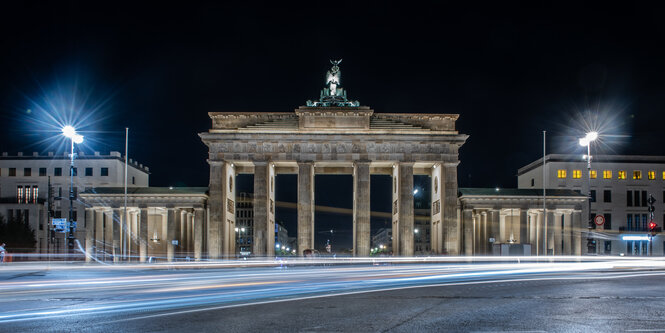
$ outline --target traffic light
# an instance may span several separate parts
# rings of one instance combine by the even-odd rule
[[[651,232],[655,232],[656,231],[657,225],[655,222],[651,221],[648,226],[649,227],[649,231]]]
[[[649,195],[649,197],[647,201],[648,205],[648,212],[652,213],[652,215],[655,211],[654,203],[656,202],[655,197],[654,199],[653,195]]]

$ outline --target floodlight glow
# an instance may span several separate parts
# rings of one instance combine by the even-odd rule
[[[77,144],[81,144],[83,142],[83,138],[85,138],[81,135],[75,134],[72,138],[73,142]]]
[[[418,189],[414,189],[413,193],[414,195],[418,193]]]
[[[598,132],[594,131],[590,132],[588,132],[584,138],[590,142],[591,142],[597,139],[598,137]]]
[[[583,147],[585,147],[589,145],[589,140],[585,138],[580,138],[579,141],[579,145]]]
[[[240,229],[242,231],[240,232],[245,232],[245,228],[244,227]]]
[[[65,137],[72,138],[77,135],[76,131],[74,127],[69,125],[67,125],[62,128],[62,132]]]
[[[645,235],[624,235],[620,237],[622,238],[620,239],[627,241],[650,241],[649,236]]]
[[[279,249],[280,247],[280,246],[278,242],[275,246],[275,248]]]

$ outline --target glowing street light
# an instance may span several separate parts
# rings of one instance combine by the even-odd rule
[[[599,133],[595,131],[590,132],[586,133],[585,137],[579,139],[580,146],[587,148],[587,153],[585,156],[587,163],[588,193],[587,191],[588,199],[589,218],[588,223],[589,234],[590,236],[590,231],[593,227],[593,220],[591,216],[591,163],[592,157],[590,148],[593,141],[599,138]],[[591,243],[592,239],[588,235],[587,242]]]
[[[75,127],[69,125],[62,127],[62,135],[71,140],[70,165],[70,182],[69,205],[69,218],[68,224],[69,230],[67,238],[68,238],[68,247],[70,254],[74,249],[74,241],[73,210],[74,192],[73,188],[74,166],[74,161],[75,157],[74,150],[74,144],[81,144],[83,141],[83,136],[77,133]]]

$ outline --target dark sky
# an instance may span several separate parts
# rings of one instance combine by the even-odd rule
[[[582,153],[575,140],[584,130],[579,116],[602,125],[604,140],[598,147],[600,151],[633,154],[665,154],[661,129],[665,121],[665,23],[662,8],[630,3],[621,6],[583,2],[546,4],[532,1],[487,6],[476,2],[464,8],[438,1],[391,4],[384,2],[328,2],[297,4],[248,2],[224,4],[220,1],[171,7],[162,1],[153,4],[85,1],[12,1],[0,9],[0,106],[2,110],[0,151],[47,151],[47,145],[38,142],[57,132],[45,133],[50,123],[42,110],[62,114],[70,104],[87,139],[84,150],[123,151],[124,127],[130,127],[130,156],[151,167],[151,184],[157,186],[179,185],[207,186],[206,148],[196,134],[210,128],[209,111],[291,111],[319,94],[331,58],[342,58],[342,83],[350,97],[381,112],[459,113],[458,130],[471,136],[460,152],[459,185],[467,187],[515,187],[517,169],[542,155],[542,130],[548,130],[548,150],[559,153]]]

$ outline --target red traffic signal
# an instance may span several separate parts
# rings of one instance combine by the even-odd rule
[[[648,226],[650,231],[655,231],[655,230],[657,226],[658,225],[654,222],[650,222]]]

